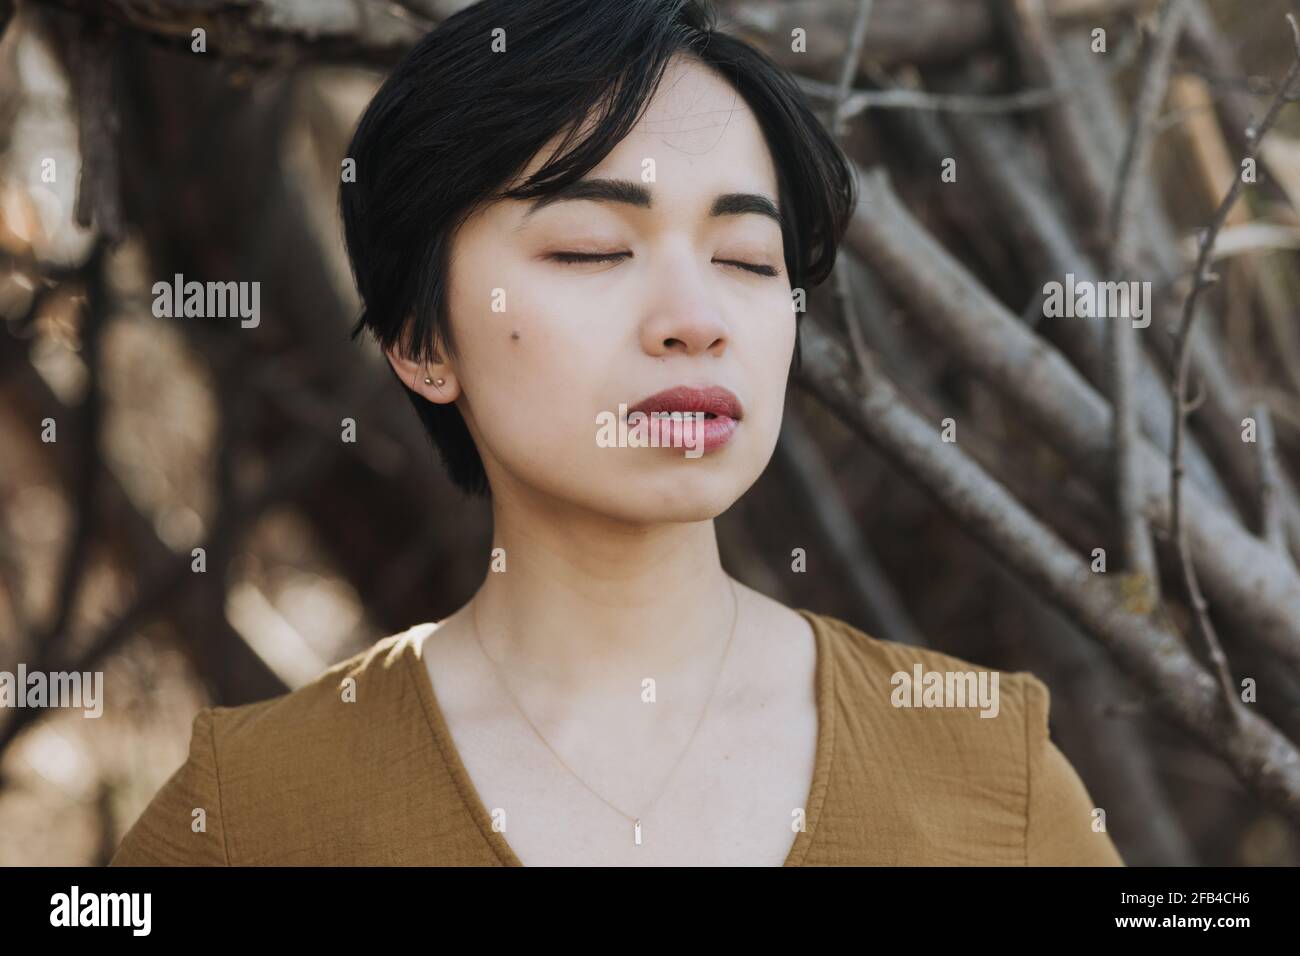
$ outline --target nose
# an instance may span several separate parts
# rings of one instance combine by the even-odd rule
[[[673,354],[688,355],[708,354],[720,358],[729,343],[728,330],[719,306],[716,291],[710,290],[708,282],[699,274],[700,264],[690,261],[691,256],[683,256],[665,264],[669,268],[653,280],[656,286],[650,311],[642,324],[641,335],[643,349],[647,354],[657,357],[665,357]]]

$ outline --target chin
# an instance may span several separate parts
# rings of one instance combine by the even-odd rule
[[[709,521],[729,509],[757,479],[758,471],[738,463],[676,461],[665,467],[652,467],[630,476],[612,477],[605,487],[602,510],[630,523],[645,524]]]

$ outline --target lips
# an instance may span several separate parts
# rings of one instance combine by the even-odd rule
[[[706,453],[724,446],[734,434],[743,416],[743,409],[739,400],[731,391],[719,386],[677,386],[651,395],[629,408],[627,413],[642,412],[648,416],[654,413],[704,413],[706,417],[703,423],[703,449]],[[692,444],[694,421],[669,422],[674,437],[686,444]]]

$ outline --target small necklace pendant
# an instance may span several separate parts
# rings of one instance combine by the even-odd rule
[[[641,822],[638,818],[635,822],[634,832],[635,842],[638,846],[642,844]]]

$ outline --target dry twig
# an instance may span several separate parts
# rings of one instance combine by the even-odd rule
[[[1200,401],[1188,400],[1191,350],[1189,346],[1199,297],[1218,278],[1208,270],[1215,241],[1245,185],[1245,178],[1238,168],[1231,187],[1213,216],[1210,225],[1201,235],[1192,288],[1186,299],[1176,338],[1176,375],[1174,386],[1173,444],[1170,455],[1169,491],[1171,535],[1177,547],[1185,589],[1194,612],[1198,632],[1210,663],[1218,675],[1226,699],[1232,705],[1237,699],[1219,639],[1208,613],[1208,604],[1202,592],[1185,529],[1186,518],[1182,485],[1183,466],[1182,453],[1188,415]],[[1295,57],[1272,103],[1259,124],[1247,132],[1249,147],[1243,161],[1256,159],[1263,138],[1275,123],[1300,75],[1300,25],[1294,15],[1286,14],[1294,39]],[[1237,720],[1241,720],[1241,709],[1231,705],[1229,711]]]

